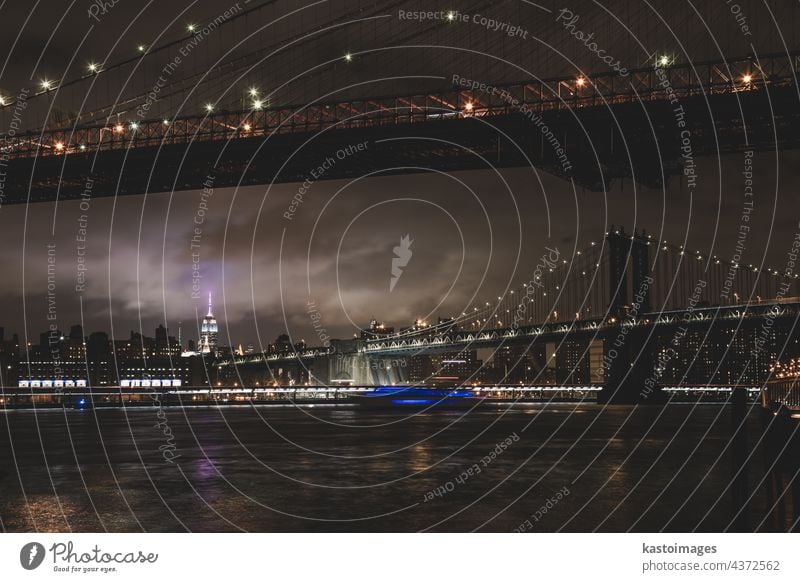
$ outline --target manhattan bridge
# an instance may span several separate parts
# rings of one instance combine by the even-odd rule
[[[203,189],[210,176],[216,188],[301,182],[327,153],[358,142],[370,146],[332,167],[322,179],[347,179],[368,175],[524,167],[556,175],[576,187],[600,194],[619,184],[659,190],[671,183],[691,191],[698,186],[694,163],[698,157],[782,152],[800,146],[800,113],[797,75],[800,68],[800,9],[795,3],[772,10],[755,1],[741,1],[735,14],[726,3],[709,0],[693,3],[695,12],[670,10],[671,2],[625,3],[615,15],[593,2],[575,2],[567,19],[557,3],[460,1],[448,3],[437,19],[406,18],[407,2],[365,1],[320,2],[299,7],[292,2],[270,0],[204,8],[189,21],[185,15],[134,46],[118,46],[102,60],[77,51],[68,66],[19,89],[2,88],[0,100],[2,204],[50,203],[92,197],[172,193]],[[368,385],[435,381],[455,365],[459,384],[513,383],[588,387],[625,400],[646,396],[642,387],[759,386],[772,362],[798,353],[795,325],[800,309],[794,271],[686,249],[636,229],[610,226],[605,236],[553,257],[545,249],[528,249],[529,257],[548,257],[523,286],[499,291],[494,299],[396,333],[375,333],[291,352],[249,355],[219,363],[224,376],[237,383],[280,383],[289,376],[299,383]],[[581,40],[588,31],[625,67],[611,69]],[[527,33],[525,42],[487,27],[488,21],[512,23]],[[491,380],[480,377],[489,361],[496,365]]]

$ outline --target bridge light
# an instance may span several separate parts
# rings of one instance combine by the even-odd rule
[[[55,145],[55,149],[59,151],[61,151],[64,149],[64,145],[63,142],[57,142]]]
[[[146,46],[144,45],[138,45],[137,50],[140,52],[144,53],[146,49]]]
[[[669,65],[671,60],[669,56],[667,55],[663,55],[658,58],[658,62],[659,66],[664,67],[668,66]]]
[[[114,130],[117,133],[122,133],[124,130],[123,124],[119,123],[115,125]]]
[[[0,97],[0,106],[5,106],[7,103],[5,97],[1,96]]]
[[[473,111],[474,107],[474,104],[470,101],[465,104],[464,109],[468,112],[469,112]]]
[[[163,119],[162,124],[166,126],[170,124],[170,122],[167,118]]]
[[[213,104],[209,103],[205,105],[205,110],[210,113],[213,112],[214,108]]]
[[[586,81],[585,78],[581,77],[579,77],[576,81],[576,83],[578,87],[582,87],[584,86]]]
[[[347,53],[344,55],[344,59],[348,62],[350,62],[352,61],[352,57],[351,53]]]
[[[46,91],[51,89],[52,87],[52,82],[46,79],[41,81],[41,85],[42,89]]]
[[[750,84],[752,80],[752,76],[749,74],[745,74],[742,78],[743,83],[748,84]]]
[[[447,20],[452,21],[455,19],[455,14],[453,11],[449,11],[446,16],[447,16]]]
[[[88,64],[88,69],[91,73],[95,73],[98,72],[99,68],[99,67],[95,62],[94,64],[93,62]]]
[[[249,123],[245,123],[243,126],[243,130],[246,132],[248,132],[251,130],[251,126]]]
[[[194,24],[189,24],[187,27],[188,31],[191,33],[195,32],[196,28]]]
[[[80,143],[79,148],[81,151],[85,151],[86,150],[86,146],[85,144],[81,144]]]
[[[131,122],[129,128],[134,131],[138,129],[138,123],[134,122]]]
[[[248,92],[251,97],[257,97],[258,95],[258,89],[255,87],[251,87]]]
[[[262,109],[263,105],[263,101],[259,99],[255,99],[253,103],[253,109],[258,110]]]

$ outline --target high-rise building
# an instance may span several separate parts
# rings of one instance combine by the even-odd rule
[[[199,342],[199,351],[203,354],[217,355],[218,350],[218,327],[217,322],[213,314],[212,305],[212,297],[210,292],[209,294],[208,311],[207,315],[203,318],[201,326],[201,332]]]

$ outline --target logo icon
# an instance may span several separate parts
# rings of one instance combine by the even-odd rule
[[[390,292],[392,292],[403,273],[403,268],[407,266],[412,256],[411,246],[413,241],[407,233],[405,236],[401,237],[399,245],[393,248],[394,256],[392,259],[391,275],[389,287]]]
[[[20,562],[23,568],[27,570],[33,570],[40,566],[45,557],[45,549],[43,545],[37,542],[30,542],[23,546],[20,552]]]

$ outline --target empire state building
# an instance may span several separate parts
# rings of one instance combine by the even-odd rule
[[[212,310],[212,296],[209,292],[208,313],[202,320],[199,347],[199,351],[203,354],[207,354],[216,355],[218,343],[218,326]]]

